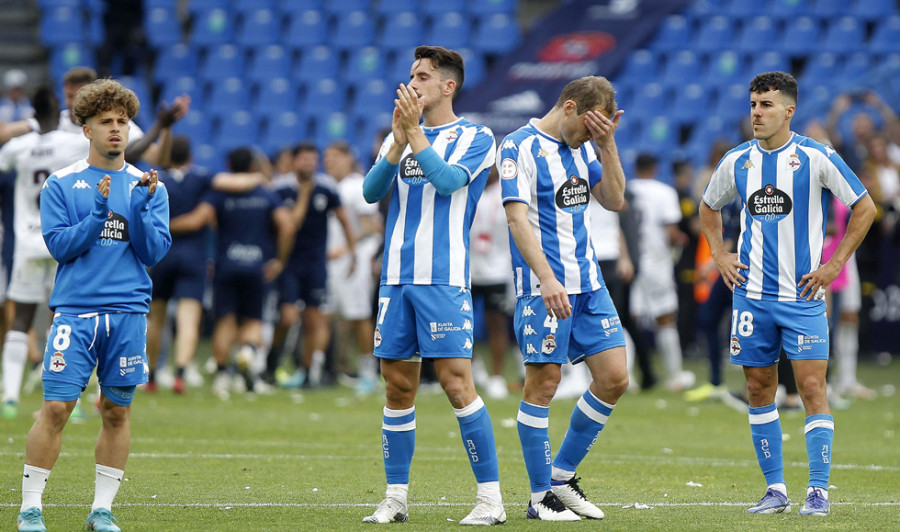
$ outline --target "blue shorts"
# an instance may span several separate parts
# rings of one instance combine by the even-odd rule
[[[543,300],[540,296],[525,297],[517,299],[514,320],[516,336],[525,364],[540,363],[564,364],[568,361],[576,364],[588,356],[625,345],[624,332],[617,313],[605,286],[598,290],[582,294],[569,295],[569,300],[572,305],[572,316],[565,320],[558,320],[547,313]]]
[[[74,400],[87,385],[95,366],[101,387],[129,388],[147,382],[149,371],[146,354],[146,338],[147,322],[145,314],[131,313],[92,313],[78,315],[55,313],[47,341],[43,363],[42,380],[44,384],[44,400]],[[75,398],[70,396],[76,390]]]
[[[238,318],[257,320],[262,320],[265,298],[268,290],[262,272],[243,272],[231,271],[221,272],[217,271],[214,277],[213,308],[214,314],[217,319],[233,314]]]
[[[382,285],[379,290],[378,311],[374,336],[374,355],[379,358],[394,359],[405,359],[418,355],[425,358],[472,358],[474,338],[472,302],[470,291],[458,287],[441,285]]]
[[[311,267],[296,269],[284,269],[278,281],[279,304],[287,303],[296,304],[301,301],[308,307],[322,307],[327,301],[327,271],[324,266],[320,268],[316,265]]]
[[[188,298],[203,301],[204,292],[206,288],[207,268],[207,261],[205,255],[190,256],[186,254],[175,254],[169,253],[158,263],[151,268],[149,272],[152,282],[152,295],[154,300],[159,299],[164,300]]]
[[[768,367],[777,363],[782,347],[790,360],[827,360],[829,356],[829,340],[825,301],[796,301],[784,302],[751,300],[736,294],[733,299],[733,307],[730,338],[731,362],[736,365],[756,367]]]

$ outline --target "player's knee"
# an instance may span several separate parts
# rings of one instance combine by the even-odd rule
[[[74,407],[74,401],[71,405],[63,401],[45,401],[42,406],[40,415],[47,424],[60,430],[66,423],[71,412]]]
[[[824,396],[826,387],[824,379],[821,378],[817,375],[810,375],[802,378],[798,378],[797,381],[798,390],[803,397],[808,397],[812,398],[817,397]]]

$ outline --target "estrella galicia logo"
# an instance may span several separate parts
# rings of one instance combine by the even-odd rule
[[[400,176],[407,185],[420,185],[426,182],[424,172],[421,168],[418,162],[412,154],[409,154],[401,161],[399,170]]]
[[[105,241],[102,245],[111,245],[111,241],[128,242],[130,239],[128,229],[128,221],[125,217],[110,210],[102,231],[99,236],[99,239]]]
[[[587,207],[589,200],[589,186],[586,180],[575,175],[573,175],[556,191],[555,200],[558,208],[571,214],[577,214],[583,212]]]
[[[748,208],[750,215],[768,222],[775,222],[779,221],[792,212],[792,200],[785,192],[769,184],[762,189],[755,192],[748,198]]]

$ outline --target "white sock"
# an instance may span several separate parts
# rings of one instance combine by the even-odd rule
[[[375,379],[377,375],[377,361],[371,352],[364,354],[360,354],[359,363],[359,375],[364,378],[371,379]]]
[[[667,372],[670,379],[679,379],[682,369],[682,354],[680,344],[680,340],[677,328],[674,325],[670,326],[660,326],[657,330],[657,339],[660,350],[663,355]]]
[[[786,496],[787,495],[787,491],[786,484],[782,483],[773,483],[775,484],[768,485],[766,489],[771,490],[777,491],[782,494]]]
[[[105,466],[96,463],[95,486],[95,496],[91,510],[93,511],[99,508],[111,510],[112,501],[116,495],[121,483],[125,471]]]
[[[500,490],[500,485],[499,481],[494,481],[490,482],[481,482],[477,483],[477,498],[485,498],[497,504],[502,504],[502,498]]]
[[[531,502],[532,506],[534,506],[541,502],[544,498],[547,493],[547,491],[543,491],[539,492],[532,492],[531,498]]]
[[[12,330],[6,332],[2,354],[3,384],[3,402],[10,401],[18,402],[27,359],[28,343],[28,335],[24,332]]]
[[[408,496],[408,484],[388,484],[386,491],[386,497],[395,499],[400,501],[406,504]]]
[[[812,493],[813,489],[818,489],[825,499],[826,500],[830,499],[829,498],[828,494],[828,490],[823,488],[815,488],[811,486],[809,486],[807,490],[807,496]]]
[[[574,477],[575,473],[574,471],[570,471],[564,470],[554,465],[553,464],[551,472],[551,480],[560,481],[568,481]]]
[[[28,509],[33,508],[42,509],[42,495],[51,472],[52,471],[24,464],[22,487],[22,505],[20,511],[24,512]]]
[[[834,352],[837,365],[837,374],[838,388],[850,388],[856,384],[857,363],[859,342],[858,324],[841,322],[837,325],[834,336],[835,346]]]

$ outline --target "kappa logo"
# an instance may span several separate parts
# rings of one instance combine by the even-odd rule
[[[473,347],[471,339],[467,338],[462,348],[466,350],[471,350]]]
[[[526,354],[537,354],[537,351],[534,346],[530,343],[528,343],[526,349]]]
[[[526,325],[523,331],[523,335],[535,335],[537,334],[535,330],[530,324],[526,324]]]
[[[536,315],[530,305],[526,305],[523,309],[522,313],[522,317],[527,317],[534,316]]]
[[[468,300],[464,300],[462,307],[461,306],[460,311],[469,312],[472,310]]]
[[[462,330],[473,330],[473,327],[471,322],[467,319],[466,318],[462,327]]]
[[[743,166],[742,169],[750,169],[754,167],[753,162],[748,159]]]
[[[89,186],[85,180],[79,179],[74,183],[72,188],[75,189],[91,189],[90,184]]]
[[[506,140],[503,144],[501,148],[502,149],[517,149],[517,147],[514,141],[510,140]]]

